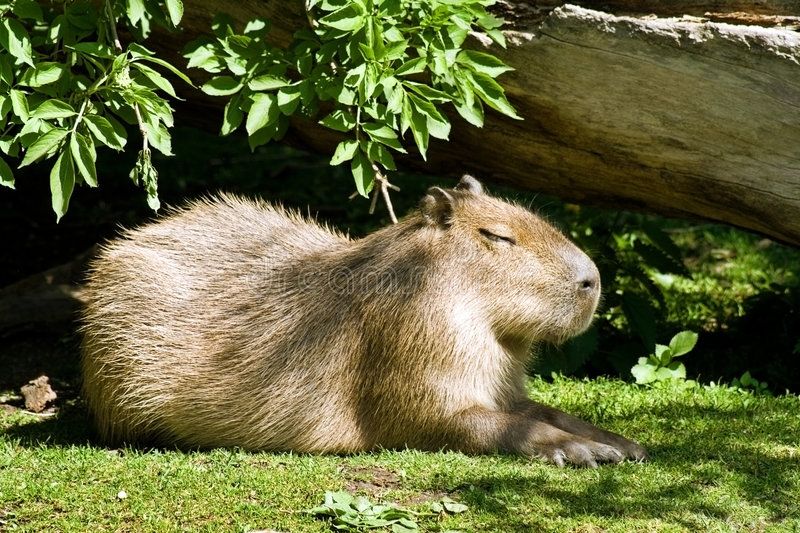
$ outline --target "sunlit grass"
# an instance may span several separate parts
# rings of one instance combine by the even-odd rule
[[[465,514],[420,519],[423,531],[792,531],[800,527],[800,400],[797,396],[761,397],[725,388],[643,388],[613,380],[580,381],[556,378],[556,382],[531,381],[531,396],[641,441],[653,455],[650,463],[600,467],[596,470],[562,469],[518,457],[391,451],[346,457],[254,453],[232,450],[189,452],[170,450],[107,449],[94,443],[82,410],[75,406],[56,418],[43,419],[20,413],[0,415],[0,531],[242,531],[257,529],[296,532],[329,530],[328,525],[302,511],[320,503],[326,490],[348,490],[420,510],[444,494],[469,506]]]

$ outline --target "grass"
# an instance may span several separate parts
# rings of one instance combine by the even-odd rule
[[[752,234],[720,226],[706,226],[679,228],[673,233],[673,237],[684,253],[693,278],[683,278],[678,276],[662,275],[655,277],[661,283],[668,306],[667,312],[669,321],[680,322],[685,326],[705,330],[712,330],[743,317],[747,313],[746,301],[764,292],[782,292],[800,286],[800,250],[782,246]],[[800,341],[800,331],[796,338]]]
[[[470,456],[448,452],[386,451],[347,457],[254,453],[232,450],[197,451],[108,449],[95,443],[81,407],[67,405],[58,416],[44,419],[18,411],[0,415],[0,531],[243,531],[258,529],[293,532],[328,531],[330,526],[302,511],[321,503],[326,490],[345,490],[420,510],[428,509],[430,502],[448,496],[469,506],[466,513],[419,520],[423,531],[797,531],[800,527],[800,402],[798,396],[762,397],[726,388],[670,387],[646,389],[614,380],[581,381],[557,377],[553,383],[531,380],[531,396],[641,441],[653,455],[650,463],[606,466],[594,470],[560,469],[532,460],[508,456]]]
[[[641,388],[615,380],[582,381],[557,377],[552,384],[539,379],[531,381],[531,396],[641,441],[651,451],[652,462],[586,470],[562,469],[518,457],[389,451],[346,457],[251,453],[235,450],[188,452],[172,450],[108,449],[96,443],[81,405],[62,401],[58,416],[45,418],[9,409],[0,398],[0,531],[245,531],[259,529],[283,532],[330,531],[330,525],[302,511],[322,503],[325,491],[344,490],[421,511],[445,496],[468,505],[467,513],[420,519],[422,531],[506,532],[521,531],[800,531],[800,399],[796,396],[762,397],[726,388]],[[730,379],[749,369],[775,393],[797,389],[800,362],[800,252],[730,229],[672,221],[665,225],[685,253],[693,277],[658,276],[666,302],[658,339],[664,341],[681,328],[702,331],[698,348],[683,360],[692,376],[708,380]],[[219,189],[261,196],[309,211],[358,235],[387,222],[384,210],[368,216],[364,202],[347,202],[352,185],[346,171],[280,146],[248,155],[243,138],[225,141],[184,130],[175,140],[178,157],[159,161],[165,204]],[[98,240],[113,235],[118,222],[131,226],[150,218],[140,193],[126,178],[131,162],[109,158],[104,164],[106,180],[100,189],[84,190],[73,198],[70,214],[57,226],[51,221],[46,180],[18,180],[18,189],[0,211],[10,231],[0,266],[0,285],[66,260]],[[56,329],[1,338],[0,349],[0,391],[14,389],[40,374],[49,375],[61,395],[74,398],[77,368],[74,334]],[[437,181],[401,174],[395,180],[404,190],[394,198],[398,213],[413,208],[426,187]],[[567,229],[575,213],[558,218],[565,207],[541,198],[534,203]],[[637,347],[623,365],[593,367],[592,374],[615,369],[630,380],[629,368],[646,349]],[[614,334],[600,339],[605,349],[617,349],[631,339]]]

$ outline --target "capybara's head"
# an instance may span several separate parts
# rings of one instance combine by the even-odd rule
[[[431,188],[421,201],[420,208],[424,221],[437,232],[436,253],[444,256],[453,269],[452,276],[462,276],[466,281],[457,285],[464,292],[463,305],[478,306],[498,337],[522,341],[542,340],[558,343],[584,331],[590,324],[601,294],[599,271],[592,260],[558,230],[537,215],[524,208],[490,196],[484,192],[480,182],[466,175],[454,189]]]

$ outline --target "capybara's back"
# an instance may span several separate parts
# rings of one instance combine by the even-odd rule
[[[524,387],[525,365],[532,345],[540,341],[561,342],[588,327],[600,295],[600,279],[593,262],[558,231],[528,210],[489,196],[475,179],[467,176],[453,189],[431,188],[419,208],[397,223],[355,241],[267,202],[223,196],[192,203],[157,222],[128,232],[105,246],[91,266],[83,322],[83,393],[102,437],[109,442],[141,442],[194,447],[239,446],[249,449],[312,452],[351,452],[382,447],[453,448],[469,452],[508,451],[586,465],[646,455],[639,445],[528,399]]]
[[[312,345],[310,337],[336,321],[336,301],[325,301],[326,293],[310,294],[304,285],[316,281],[303,273],[302,264],[313,263],[313,256],[347,245],[344,237],[277,207],[228,196],[194,203],[169,215],[165,220],[129,232],[104,247],[91,268],[85,309],[83,351],[84,393],[102,436],[110,442],[128,441],[167,442],[201,447],[235,445],[251,448],[312,450],[346,449],[353,429],[345,423],[336,424],[325,414],[338,403],[347,401],[347,374],[352,372],[344,358],[316,359],[303,348]],[[330,345],[331,352],[349,350],[344,337],[341,346]]]

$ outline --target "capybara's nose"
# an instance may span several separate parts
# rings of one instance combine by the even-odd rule
[[[601,286],[599,271],[592,261],[587,258],[587,261],[580,265],[576,274],[576,286],[579,293],[588,296],[594,295],[600,291],[600,284]]]

